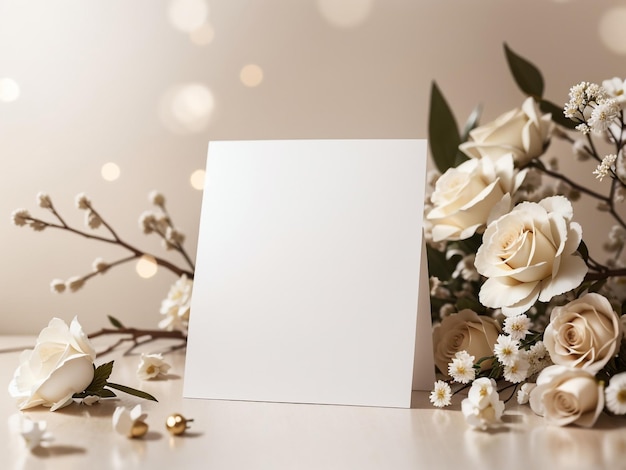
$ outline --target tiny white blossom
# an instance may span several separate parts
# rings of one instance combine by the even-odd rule
[[[43,231],[47,226],[44,222],[37,220],[32,220],[30,223],[30,227],[35,231]]]
[[[168,226],[166,230],[165,237],[168,243],[175,246],[180,245],[184,242],[185,236],[183,233],[172,227]]]
[[[87,406],[92,406],[100,402],[100,397],[96,395],[89,395],[81,399],[80,403]]]
[[[440,408],[451,405],[451,401],[452,393],[451,388],[448,383],[441,380],[437,380],[434,385],[434,390],[430,394],[429,399],[434,406]]]
[[[519,383],[527,379],[530,368],[530,364],[525,351],[518,351],[518,353],[514,360],[512,364],[504,366],[504,379],[512,383]]]
[[[476,372],[474,368],[473,368],[475,357],[470,355],[465,351],[458,351],[448,366],[448,372],[454,381],[465,384],[474,380]]]
[[[77,277],[72,277],[67,280],[66,282],[66,286],[71,292],[75,292],[79,290],[84,285],[85,281],[83,277],[79,277],[75,276]]]
[[[500,363],[506,366],[510,366],[514,364],[515,360],[517,357],[519,349],[519,342],[510,336],[506,335],[499,335],[496,343],[494,347],[494,353]]]
[[[65,291],[66,287],[65,281],[59,279],[55,279],[51,281],[50,288],[53,293],[62,293]]]
[[[48,194],[41,192],[40,192],[36,195],[38,205],[42,208],[48,209],[52,208],[52,204],[50,196]]]
[[[586,135],[590,133],[591,131],[591,127],[584,123],[581,123],[574,128],[579,131],[583,134]]]
[[[501,418],[505,407],[504,402],[500,400],[496,385],[495,380],[483,377],[475,380],[472,384],[467,398],[462,401],[461,408],[466,421],[470,426],[481,429],[486,429],[490,427],[501,423]]]
[[[52,440],[50,433],[46,432],[47,424],[45,421],[34,421],[27,417],[21,417],[21,426],[20,433],[24,439],[28,449],[32,450],[40,446],[44,442]]]
[[[156,217],[154,213],[150,211],[145,211],[140,215],[139,220],[139,225],[142,230],[145,234],[149,234],[153,232],[156,225]]]
[[[604,177],[608,176],[611,169],[617,158],[616,154],[609,154],[604,157],[600,165],[599,164],[596,169],[593,173],[601,182]]]
[[[150,354],[142,353],[137,372],[138,378],[142,380],[148,380],[165,376],[171,367],[170,365],[163,360],[162,354]]]
[[[619,106],[616,100],[608,99],[598,104],[594,109],[588,122],[589,125],[595,133],[599,134],[607,131],[607,130],[612,123],[619,115]]]
[[[100,227],[102,223],[102,221],[100,217],[93,211],[92,210],[88,210],[85,214],[85,224],[92,229],[96,229]]]
[[[112,416],[113,429],[120,434],[128,437],[132,437],[132,430],[134,425],[141,422],[144,422],[148,415],[142,412],[141,405],[137,405],[130,410],[129,410],[122,406],[116,408]]]
[[[515,340],[521,340],[526,337],[529,332],[529,328],[531,327],[531,322],[529,318],[524,314],[519,315],[505,318],[504,323],[503,331],[511,336]]]
[[[621,78],[615,77],[614,78],[602,81],[602,87],[607,91],[607,95],[617,100],[621,107],[623,108],[626,103],[626,96],[625,92],[626,84],[626,80],[622,80]]]
[[[97,258],[93,261],[92,266],[92,268],[94,272],[103,273],[109,268],[109,264],[106,262],[101,258]]]
[[[605,389],[606,407],[612,412],[618,415],[622,415],[626,414],[626,371],[613,376],[609,382],[609,386]]]
[[[470,254],[463,257],[458,263],[452,275],[452,278],[458,278],[459,276],[463,279],[467,281],[478,281],[480,278],[480,276],[476,269],[474,264],[475,258],[475,254]]]
[[[12,223],[17,226],[23,226],[27,224],[28,222],[28,218],[30,218],[30,213],[25,209],[18,209],[13,211],[11,216],[12,220]]]
[[[550,365],[552,365],[552,362],[548,352],[543,342],[539,340],[537,343],[530,347],[529,351],[528,349],[527,359],[530,365],[528,375],[531,376],[539,372]]]
[[[161,207],[165,204],[165,198],[163,194],[155,190],[154,190],[150,192],[148,197],[150,202],[155,205]]]
[[[525,382],[517,392],[517,400],[518,404],[522,405],[528,403],[531,391],[536,387],[536,383]]]
[[[85,210],[90,208],[91,202],[84,193],[80,193],[76,196],[75,201],[76,207],[79,209]]]

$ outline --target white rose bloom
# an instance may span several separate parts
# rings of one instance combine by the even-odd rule
[[[561,307],[556,307],[552,310],[549,323],[544,332],[543,341],[553,363],[571,367],[584,369],[593,374],[597,374],[618,351],[622,335],[620,320],[609,302],[604,296],[594,293],[590,293]]]
[[[159,322],[159,328],[170,331],[177,330],[186,331],[189,319],[191,297],[193,285],[193,280],[189,279],[186,275],[182,275],[171,287],[168,293],[168,297],[161,302],[160,313],[166,317]]]
[[[592,427],[605,405],[603,385],[597,381],[592,374],[582,369],[574,369],[559,365],[554,365],[546,368],[537,377],[536,386],[530,393],[530,398],[529,402],[532,410],[537,414],[544,417],[548,423],[562,426],[573,424],[583,427]]]
[[[162,354],[156,354],[158,353],[150,354],[142,353],[137,372],[138,378],[142,380],[149,380],[155,378],[164,377],[172,366],[163,360]]]
[[[516,190],[521,184],[526,174],[514,171],[513,158],[510,153],[496,160],[487,159],[471,159],[462,163],[457,167],[450,168],[438,179],[431,200],[433,207],[427,215],[427,220],[432,226],[432,237],[434,242],[445,240],[456,240],[467,239],[475,233],[483,230],[493,208],[509,194]]]
[[[92,381],[94,374],[93,364],[96,354],[94,349],[78,321],[75,317],[69,326],[61,319],[53,318],[47,327],[42,330],[38,337],[34,350],[24,350],[20,357],[20,363],[9,385],[9,394],[18,400],[18,405],[21,410],[41,405],[48,407],[53,411],[72,403],[72,395],[83,391]]]
[[[514,316],[526,312],[537,301],[546,302],[556,295],[564,293],[580,285],[587,271],[586,263],[575,253],[582,238],[582,230],[579,224],[571,221],[573,214],[571,203],[563,196],[553,196],[542,200],[538,203],[524,202],[518,205],[510,212],[491,222],[483,235],[483,242],[477,251],[475,263],[479,273],[488,278],[482,286],[479,295],[480,302],[487,307],[500,308],[505,316]]]
[[[551,119],[551,114],[542,114],[533,98],[529,97],[524,102],[521,108],[517,108],[501,115],[492,122],[476,128],[469,132],[471,140],[460,145],[459,149],[472,158],[480,158],[487,157],[496,159],[505,154],[512,153],[515,161],[519,166],[523,166],[543,153],[544,149],[548,142],[554,128],[554,124]]]

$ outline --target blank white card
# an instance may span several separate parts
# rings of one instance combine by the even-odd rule
[[[428,281],[428,273],[421,273],[423,211],[426,164],[426,140],[296,140],[292,141],[216,141],[209,144],[188,341],[184,389],[184,397],[193,398],[405,407],[409,407],[414,373],[414,356],[419,356],[415,377],[421,387],[431,387],[434,373],[430,335],[430,314],[418,292]],[[422,305],[418,329],[418,301]]]

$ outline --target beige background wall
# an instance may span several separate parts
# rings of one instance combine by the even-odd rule
[[[187,234],[189,251],[195,253],[201,193],[189,184],[190,175],[205,164],[207,142],[212,139],[353,138],[425,138],[430,82],[437,80],[460,120],[480,101],[484,104],[485,121],[521,103],[523,98],[509,75],[502,51],[503,41],[541,67],[547,82],[547,96],[557,103],[564,102],[570,85],[582,80],[597,81],[624,73],[626,1],[474,0],[147,0],[0,0],[0,222],[0,333],[36,332],[54,315],[69,319],[77,314],[89,331],[106,325],[105,314],[112,314],[131,326],[152,327],[159,321],[158,306],[176,276],[162,269],[151,279],[138,278],[133,265],[126,265],[93,280],[77,293],[56,295],[49,291],[49,280],[87,273],[95,257],[110,259],[125,255],[125,251],[54,230],[39,233],[10,225],[10,213],[21,206],[44,216],[34,201],[37,191],[47,191],[70,224],[83,225],[83,214],[74,208],[74,195],[84,191],[123,239],[162,255],[158,241],[141,233],[136,220],[148,206],[147,193],[154,188],[164,192],[176,224]],[[263,71],[262,81],[256,86],[246,86],[239,77],[244,66],[256,63]],[[101,177],[102,165],[114,161],[122,171],[118,179],[109,183]]]

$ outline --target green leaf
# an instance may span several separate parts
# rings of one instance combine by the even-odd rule
[[[122,385],[117,384],[109,382],[107,382],[106,386],[140,398],[157,402],[158,400],[153,396],[146,392]]]
[[[124,328],[125,328],[123,324],[117,319],[114,317],[110,315],[107,315],[107,317],[109,321],[114,327],[119,329]]]
[[[445,254],[433,248],[427,244],[426,246],[429,276],[434,276],[443,281],[449,280],[453,271],[450,266]]]
[[[511,72],[518,86],[524,93],[537,99],[542,97],[544,89],[544,82],[541,73],[537,67],[526,59],[513,52],[504,42],[504,48],[507,61]]]
[[[474,109],[468,118],[465,124],[461,137],[461,141],[464,142],[468,140],[470,131],[477,127],[480,117],[482,113],[482,107],[479,103]]]
[[[100,393],[100,397],[103,398],[112,398],[117,396],[114,392],[108,389],[104,388],[103,388]]]
[[[464,297],[457,300],[455,305],[458,311],[465,310],[463,309],[468,309],[472,310],[477,313],[483,313],[486,311],[485,307],[476,300],[468,297]]]
[[[539,106],[542,112],[547,113],[551,113],[551,117],[552,121],[570,130],[574,130],[578,123],[577,123],[566,117],[563,113],[563,107],[559,107],[553,103],[544,99],[540,99]]]
[[[586,264],[587,263],[589,259],[589,253],[588,248],[584,241],[582,239],[577,250],[581,255]]]
[[[454,166],[457,162],[458,147],[461,142],[456,121],[452,112],[441,92],[434,81],[431,88],[428,136],[432,156],[438,170],[443,173],[449,168]]]
[[[589,287],[588,292],[592,293],[596,293],[600,291],[607,281],[607,279],[602,279],[595,282]]]
[[[625,315],[626,313],[626,302],[622,304],[621,309],[621,315]],[[626,345],[626,342],[625,343]]]

